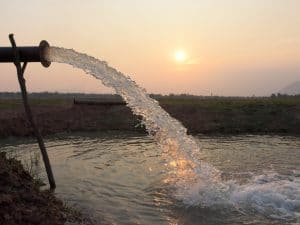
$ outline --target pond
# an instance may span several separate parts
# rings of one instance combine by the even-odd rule
[[[70,204],[75,206],[102,224],[226,224],[296,224],[300,222],[300,138],[287,136],[248,135],[232,136],[208,136],[198,135],[194,137],[202,148],[198,159],[212,165],[220,171],[223,183],[229,187],[226,193],[226,201],[209,204],[202,204],[202,200],[213,193],[213,187],[206,187],[206,192],[201,192],[201,185],[192,183],[190,190],[179,195],[175,185],[167,182],[170,172],[162,149],[148,136],[131,132],[91,132],[83,133],[61,134],[47,137],[45,140],[57,185],[56,194]],[[12,139],[0,140],[0,150],[22,159],[25,167],[35,173],[46,182],[46,178],[38,147],[33,139]]]

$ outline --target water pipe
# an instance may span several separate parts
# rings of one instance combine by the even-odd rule
[[[42,40],[39,45],[40,46],[35,46],[17,47],[19,55],[19,61],[22,62],[41,62],[41,64],[45,67],[49,67],[51,63],[51,62],[46,59],[46,55],[48,50],[50,46],[47,41],[43,40]],[[11,63],[15,61],[15,56],[14,51],[12,47],[0,47],[0,63],[7,63],[11,62]]]

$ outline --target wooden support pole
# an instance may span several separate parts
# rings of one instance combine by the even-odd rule
[[[51,190],[55,190],[56,186],[50,163],[45,145],[42,137],[37,127],[33,118],[33,115],[29,104],[26,87],[25,83],[24,74],[26,68],[27,62],[24,62],[23,66],[22,67],[19,58],[19,53],[12,33],[11,35],[10,33],[9,37],[14,53],[15,58],[14,63],[15,67],[16,66],[19,84],[20,86],[22,97],[25,110],[27,117],[33,129],[34,135],[36,136],[42,156],[47,174]]]

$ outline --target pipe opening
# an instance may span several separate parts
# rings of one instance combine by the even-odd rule
[[[47,58],[47,54],[50,47],[49,43],[47,41],[43,40],[42,40],[39,45],[40,46],[17,47],[19,54],[19,58],[20,62],[39,62],[45,67],[49,67],[51,63]],[[12,47],[0,47],[0,63],[13,63],[15,60],[14,52]]]

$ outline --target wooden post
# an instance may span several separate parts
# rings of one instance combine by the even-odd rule
[[[27,92],[25,82],[24,76],[24,72],[26,68],[27,62],[24,62],[22,67],[19,58],[19,53],[14,39],[13,34],[9,34],[9,38],[13,49],[15,58],[14,63],[15,67],[16,66],[19,84],[20,86],[22,97],[25,110],[27,117],[33,129],[34,135],[36,136],[42,156],[46,170],[51,190],[55,190],[56,186],[55,182],[47,152],[43,139],[37,127],[33,118],[33,116],[28,100]]]

